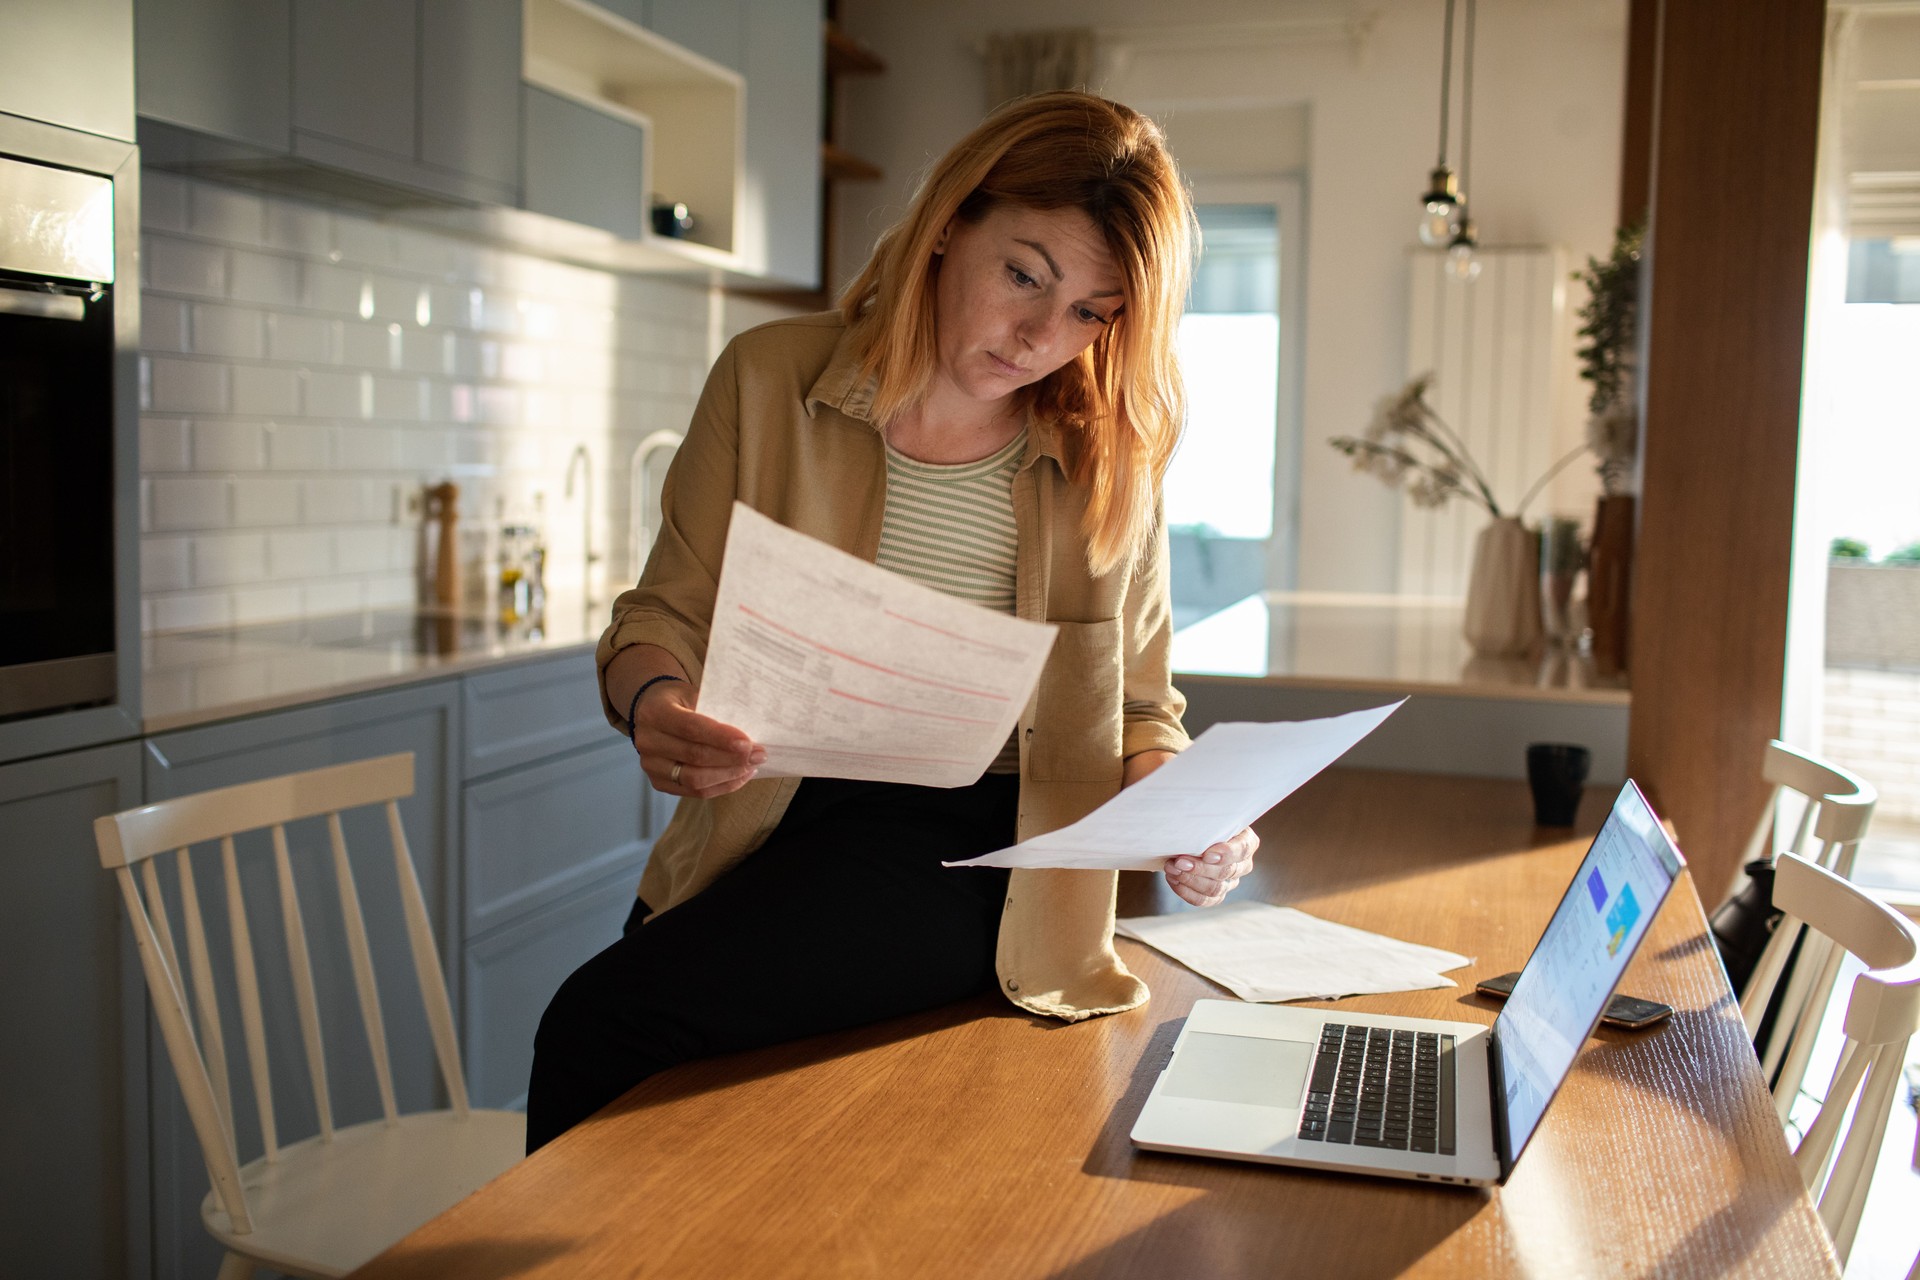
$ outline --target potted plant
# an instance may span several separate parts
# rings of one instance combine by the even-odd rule
[[[1617,229],[1611,252],[1605,260],[1589,258],[1587,267],[1572,277],[1588,286],[1589,297],[1579,314],[1581,376],[1590,383],[1588,445],[1597,458],[1603,493],[1598,502],[1588,561],[1588,616],[1596,668],[1607,675],[1624,669],[1627,663],[1628,614],[1635,502],[1633,491],[1638,442],[1634,360],[1644,226],[1639,222]]]

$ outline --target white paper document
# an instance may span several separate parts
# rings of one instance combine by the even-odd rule
[[[1139,940],[1236,993],[1243,1000],[1272,1002],[1448,987],[1456,985],[1441,973],[1471,963],[1469,957],[1331,922],[1294,909],[1253,902],[1235,902],[1212,909],[1116,921],[1116,933]]]
[[[733,508],[697,711],[745,732],[768,753],[760,775],[836,777],[951,787],[975,782],[1005,745],[1036,685],[1057,628],[1000,614],[930,589],[794,531],[737,502]]]
[[[1078,822],[1007,848],[948,866],[1146,870],[1159,870],[1168,857],[1197,853],[1241,830],[1344,754],[1403,704],[1405,699],[1386,706],[1306,722],[1222,723],[1209,728],[1185,751]]]

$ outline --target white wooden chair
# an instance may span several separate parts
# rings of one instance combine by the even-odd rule
[[[1801,922],[1869,966],[1854,982],[1844,1020],[1845,1046],[1818,1113],[1796,1151],[1796,1162],[1843,1263],[1850,1251],[1902,1072],[1909,1039],[1920,1025],[1920,928],[1861,888],[1799,856],[1785,852],[1777,858],[1774,900],[1790,919]]]
[[[97,819],[95,833],[102,865],[115,871],[127,907],[158,1023],[211,1177],[201,1216],[209,1232],[227,1249],[220,1280],[244,1280],[258,1263],[309,1278],[342,1276],[516,1162],[524,1150],[524,1116],[469,1107],[446,987],[396,802],[415,790],[411,753],[307,771],[169,800]],[[399,1115],[373,962],[340,816],[343,810],[383,804],[414,969],[451,1110]],[[306,927],[297,896],[286,824],[324,814],[361,1017],[383,1112],[382,1118],[338,1129],[334,1126]],[[283,1146],[276,1129],[258,970],[233,836],[265,828],[270,830],[285,946],[319,1133]],[[190,846],[219,841],[236,991],[264,1154],[242,1166],[236,1150],[233,1099],[205,923],[194,883]],[[175,852],[189,974],[183,970],[155,864],[168,851]]]
[[[1782,920],[1762,953],[1741,997],[1741,1013],[1749,1036],[1756,1036],[1790,956],[1799,945],[1770,1033],[1759,1047],[1763,1071],[1773,1088],[1777,1113],[1785,1123],[1799,1095],[1820,1021],[1837,979],[1841,955],[1824,937],[1806,936],[1802,926]],[[1810,859],[1844,879],[1850,879],[1858,847],[1869,827],[1878,793],[1867,781],[1846,770],[1775,741],[1768,743],[1762,774],[1774,787],[1775,802],[1784,790],[1797,793],[1805,802],[1795,833],[1784,850]],[[1776,805],[1771,802],[1749,851],[1763,847]],[[1809,854],[1809,837],[1818,847]]]

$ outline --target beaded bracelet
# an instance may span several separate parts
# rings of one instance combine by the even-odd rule
[[[629,722],[629,738],[632,743],[635,726],[634,718],[639,700],[649,688],[663,681],[685,682],[684,677],[668,674],[661,674],[650,678],[641,685],[630,701],[627,718]]]

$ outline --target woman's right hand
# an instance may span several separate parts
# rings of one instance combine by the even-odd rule
[[[680,680],[662,680],[643,693],[633,711],[632,741],[651,786],[667,795],[710,798],[736,791],[753,778],[766,752],[740,730],[694,711],[691,686]]]

